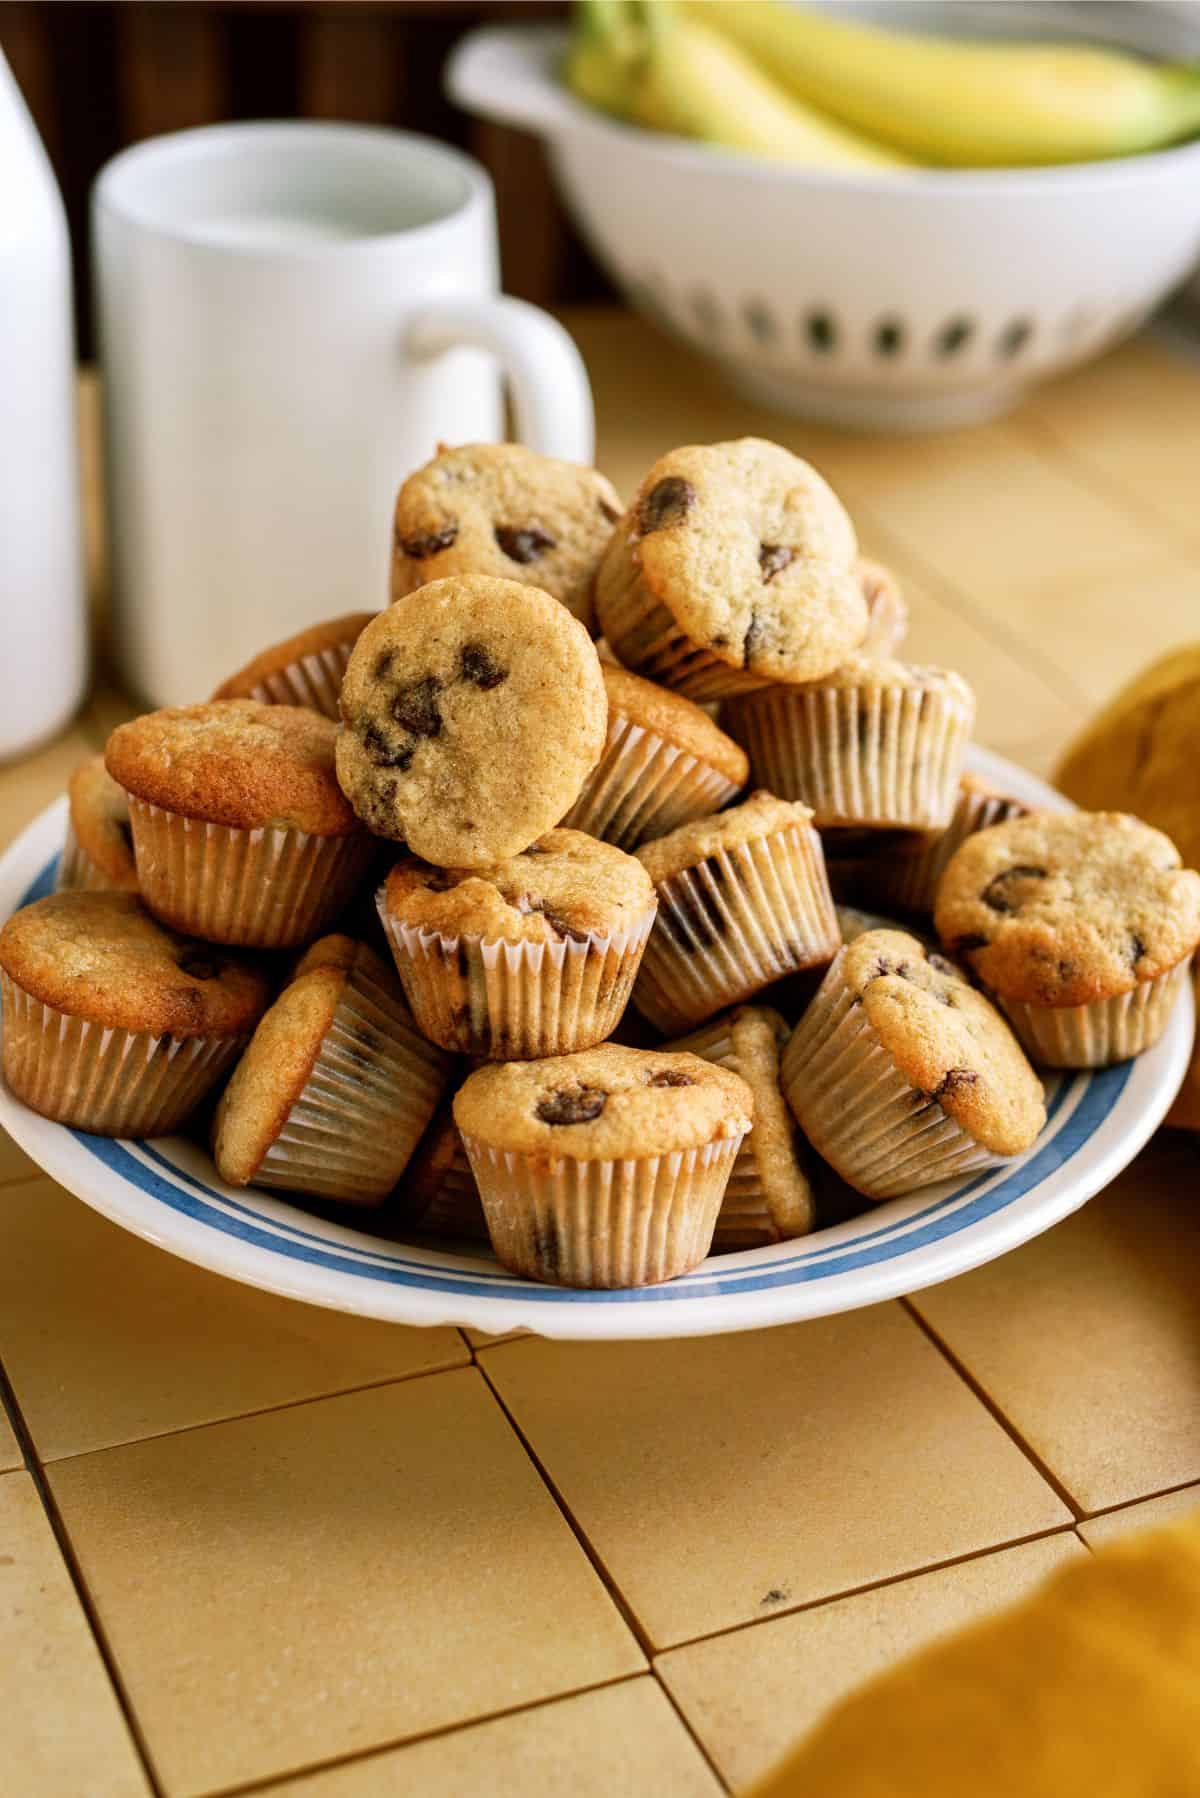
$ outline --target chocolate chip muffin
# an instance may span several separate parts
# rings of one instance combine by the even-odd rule
[[[447,867],[483,867],[518,854],[555,825],[572,806],[605,747],[608,705],[598,657],[584,627],[541,589],[475,575],[438,580],[398,600],[363,631],[347,668],[340,702],[344,726],[337,744],[337,775],[358,816],[378,835],[404,841],[425,860]]]
[[[718,1252],[752,1248],[801,1236],[813,1229],[815,1215],[813,1190],[802,1162],[796,1128],[781,1091],[780,1054],[791,1033],[780,1013],[765,1006],[743,1006],[710,1022],[700,1030],[667,1046],[673,1051],[693,1053],[737,1073],[750,1087],[754,1101],[754,1123],[738,1154],[716,1224],[712,1247]]]
[[[1045,1121],[1043,1088],[1004,1018],[955,965],[905,932],[881,930],[865,933],[839,952],[819,991],[787,1044],[782,1071],[784,1093],[809,1142],[843,1179],[868,1198],[882,1200],[998,1163],[1031,1147]]]
[[[478,1186],[453,1116],[452,1097],[443,1099],[405,1170],[403,1182],[395,1197],[395,1216],[398,1228],[432,1236],[486,1243],[489,1237]]]
[[[68,826],[56,882],[58,890],[107,890],[137,893],[138,885],[127,796],[106,772],[103,753],[88,758],[74,770],[68,783]]]
[[[601,665],[608,702],[608,732],[603,755],[563,823],[629,850],[646,840],[662,836],[691,819],[712,814],[733,799],[745,784],[748,772],[747,754],[698,706],[681,696],[617,667]]]
[[[867,633],[859,647],[859,653],[875,656],[891,657],[895,655],[908,633],[909,609],[899,584],[892,572],[882,564],[864,557],[858,561],[857,570],[868,612]]]
[[[524,1277],[572,1286],[625,1288],[670,1279],[698,1264],[707,1254],[729,1174],[753,1117],[753,1095],[744,1081],[728,1070],[687,1054],[641,1051],[608,1044],[584,1053],[535,1062],[493,1065],[471,1074],[456,1097],[453,1111],[478,1183],[493,1247],[503,1264]]]
[[[626,1006],[656,912],[652,881],[637,860],[580,832],[556,828],[517,856],[479,869],[442,869],[409,856],[392,868],[380,895],[380,916],[419,1028],[442,1047],[478,1058],[513,1060],[574,1052],[606,1039]]]
[[[379,1205],[393,1189],[433,1113],[448,1078],[449,1060],[418,1033],[393,972],[368,947],[345,936],[329,936],[313,944],[272,1006],[263,1016],[221,1099],[214,1126],[214,1158],[221,1177],[232,1185],[291,1190],[358,1205]]]
[[[956,807],[946,828],[936,832],[858,829],[825,831],[823,840],[834,897],[861,900],[905,913],[931,915],[939,879],[958,847],[974,832],[1026,813],[1030,808],[979,776],[969,773],[960,777]]]
[[[474,444],[453,448],[441,445],[435,458],[404,481],[396,501],[391,592],[393,601],[434,580],[462,574],[490,575],[539,587],[563,603],[586,626],[593,624],[592,585],[600,556],[622,511],[618,495],[602,474],[591,468],[542,456],[519,444]]]
[[[344,672],[354,643],[375,613],[356,612],[314,625],[259,654],[217,688],[212,699],[249,698],[263,703],[307,707],[335,720],[339,718],[338,701]]]
[[[1096,1067],[1123,1060],[1153,1045],[1165,1027],[1200,935],[1200,873],[1181,869],[1179,852],[1169,838],[1127,814],[1035,812],[976,833],[957,850],[942,876],[935,902],[935,927],[951,952],[963,958],[1006,1013],[1033,1059],[1054,1067]]]
[[[817,828],[860,826],[874,828],[945,829],[952,816],[965,753],[975,715],[974,695],[962,677],[952,671],[857,654],[823,677],[803,686],[777,687],[731,701],[722,708],[722,723],[748,751],[753,779],[783,797],[800,800],[812,807]]]
[[[778,445],[747,437],[739,441],[676,449],[654,464],[603,556],[596,579],[597,618],[604,635],[622,663],[695,699],[713,699],[779,682],[810,681],[834,668],[861,642],[867,630],[867,606],[858,574],[855,534],[844,508],[816,470]]]
[[[34,1110],[61,1123],[106,1136],[154,1136],[178,1129],[235,1060],[270,997],[265,974],[238,957],[182,936],[154,920],[135,896],[117,892],[73,891],[49,896],[15,913],[0,932],[0,987],[4,999],[3,1070],[11,1091]]]
[[[173,927],[216,942],[271,948],[296,947],[311,941],[344,908],[370,863],[375,849],[340,789],[334,771],[335,724],[308,709],[243,700],[226,700],[157,711],[122,725],[110,738],[106,753],[107,770],[128,795],[139,884],[146,906]]]
[[[760,791],[725,812],[686,824],[664,838],[642,845],[636,853],[659,893],[659,914],[647,946],[634,995],[635,1006],[659,1029],[672,1034],[688,1028],[791,973],[828,962],[841,944],[820,845],[808,808]]]

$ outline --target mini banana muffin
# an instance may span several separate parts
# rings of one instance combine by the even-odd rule
[[[380,1204],[395,1186],[434,1111],[448,1078],[449,1060],[418,1033],[393,973],[370,949],[348,937],[333,934],[312,945],[259,1025],[221,1098],[214,1125],[214,1160],[223,1179],[235,1186],[257,1185],[367,1206]]]
[[[575,830],[555,829],[517,856],[481,869],[442,869],[409,856],[395,865],[381,890],[378,910],[419,1028],[444,1048],[479,1058],[515,1060],[570,1053],[606,1039],[627,1004],[656,912],[654,886],[638,860]]]
[[[858,654],[827,675],[804,686],[776,687],[729,702],[722,708],[722,723],[749,752],[752,778],[778,794],[811,805],[817,827],[866,826],[873,828],[944,829],[952,817],[964,757],[976,713],[974,695],[962,677],[951,671]]]
[[[107,890],[137,893],[138,885],[127,796],[108,774],[102,753],[88,758],[74,770],[68,783],[68,825],[56,881],[58,890]]]
[[[1182,869],[1179,852],[1168,837],[1127,814],[1034,812],[974,834],[955,852],[940,881],[935,902],[935,928],[952,953],[962,957],[1004,1010],[1031,1056],[1049,1067],[1101,1067],[1142,1052],[1162,1035],[1200,935],[1200,873]]]
[[[239,699],[159,710],[122,725],[110,738],[106,753],[107,770],[128,795],[139,884],[146,905],[171,926],[212,941],[269,948],[296,947],[311,941],[344,907],[371,862],[375,848],[340,789],[334,770],[335,724],[308,709]]]
[[[859,560],[857,570],[867,607],[868,616],[867,633],[859,648],[859,653],[875,656],[893,657],[908,634],[909,608],[895,576],[882,564],[864,557]]]
[[[14,914],[0,932],[0,990],[4,996],[3,1070],[11,1091],[34,1110],[61,1123],[107,1136],[153,1136],[176,1130],[235,1061],[269,999],[269,983],[263,972],[236,956],[182,936],[156,921],[133,894],[72,890],[44,898]]]
[[[608,1044],[582,1053],[535,1062],[493,1065],[471,1074],[454,1100],[454,1114],[477,1180],[493,1248],[504,1265],[524,1277],[562,1285],[603,1288],[637,1286],[673,1278],[698,1264],[708,1252],[720,1206],[739,1147],[753,1120],[753,1094],[737,1074],[688,1054],[640,1051]]]
[[[428,1235],[485,1243],[490,1241],[478,1186],[453,1115],[451,1097],[442,1100],[406,1169],[401,1187],[396,1196],[396,1221],[400,1228]]]
[[[339,717],[338,702],[342,680],[353,645],[375,613],[356,612],[314,625],[261,652],[217,688],[212,699],[248,698],[265,703],[308,707],[336,721]]]
[[[393,601],[436,579],[463,574],[483,574],[534,585],[550,593],[590,629],[593,620],[592,587],[598,562],[621,512],[620,500],[608,480],[595,469],[542,456],[519,444],[473,444],[456,447],[440,446],[437,455],[403,482],[396,501],[391,592]]]
[[[473,574],[439,580],[399,599],[365,629],[351,657],[340,698],[344,728],[337,744],[337,777],[359,817],[378,835],[406,842],[414,854],[446,867],[483,867],[518,854],[560,821],[574,803],[604,748],[609,708],[598,656],[584,627],[542,589]]]
[[[796,1128],[781,1091],[780,1054],[791,1033],[780,1013],[765,1006],[744,1006],[712,1021],[699,1031],[667,1046],[674,1052],[689,1052],[732,1070],[746,1081],[754,1097],[754,1123],[738,1154],[716,1224],[712,1247],[718,1251],[747,1249],[801,1236],[813,1229],[815,1214],[814,1193],[800,1156]]]
[[[659,911],[634,992],[634,1004],[656,1027],[670,1035],[686,1029],[789,974],[828,962],[841,944],[820,842],[808,808],[760,791],[732,809],[684,825],[662,839],[641,845],[636,854],[658,891]]]
[[[747,755],[700,707],[683,697],[620,668],[601,665],[608,702],[608,732],[603,755],[563,823],[630,850],[643,841],[667,834],[681,824],[716,811],[733,799],[747,782]]]
[[[655,463],[610,541],[597,573],[595,593],[599,627],[622,663],[695,699],[713,699],[778,682],[810,681],[833,669],[862,642],[867,628],[867,605],[857,570],[857,544],[848,514],[827,484],[811,466],[778,445],[747,437],[738,441],[678,448]]]
[[[882,1200],[998,1163],[1031,1147],[1046,1120],[1042,1085],[1004,1018],[955,965],[903,931],[867,931],[838,953],[818,993],[788,1042],[781,1071],[784,1093],[809,1142],[843,1179],[868,1198]]]
[[[834,897],[860,899],[905,913],[932,914],[937,885],[954,852],[971,834],[1012,817],[1024,816],[1029,808],[980,777],[969,772],[960,777],[957,804],[945,830],[929,832],[863,829],[825,832],[823,840]]]

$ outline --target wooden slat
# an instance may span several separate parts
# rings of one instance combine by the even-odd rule
[[[402,63],[396,19],[383,14],[358,12],[339,8],[337,12],[318,11],[302,15],[299,51],[299,100],[301,113],[307,117],[375,123],[395,123],[399,118],[402,94]]]
[[[568,244],[567,228],[540,142],[528,134],[488,122],[478,122],[473,129],[471,149],[488,170],[496,186],[504,291],[545,306],[560,301]]]
[[[210,7],[131,5],[117,10],[119,94],[123,140],[130,142],[169,131],[206,124],[222,117],[226,109],[228,88],[220,22]]]
[[[50,44],[50,23],[45,7],[18,1],[0,5],[0,49],[8,62],[56,170],[60,171],[63,147]]]

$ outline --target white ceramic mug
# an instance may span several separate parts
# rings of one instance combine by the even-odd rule
[[[592,404],[583,362],[563,327],[531,305],[499,295],[493,192],[485,171],[457,151],[411,134],[358,126],[307,123],[218,126],[151,140],[117,156],[100,174],[93,196],[93,234],[104,380],[115,643],[120,673],[136,694],[158,705],[198,700],[257,651],[324,618],[386,604],[393,497],[401,479],[445,442],[491,441],[503,434],[502,370],[509,380],[517,435],[540,452],[586,463],[593,453]]]

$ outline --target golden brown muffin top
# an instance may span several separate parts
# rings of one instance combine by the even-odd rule
[[[564,1157],[583,1161],[650,1157],[695,1148],[744,1134],[753,1120],[753,1097],[745,1081],[728,1070],[688,1054],[630,1049],[612,1043],[571,1055],[521,1063],[491,1064],[470,1075],[454,1100],[454,1118],[463,1134],[496,1148],[555,1161]]]
[[[234,1035],[250,1031],[268,1002],[269,978],[251,962],[223,948],[184,937],[155,920],[134,896],[122,893],[79,891],[54,894],[16,912],[0,930],[0,966],[26,992],[54,1009],[110,1028],[183,1037]]]
[[[629,854],[578,831],[559,827],[515,857],[482,869],[441,869],[412,857],[402,859],[389,873],[383,890],[386,913],[397,922],[452,938],[466,935],[511,942],[551,943],[607,936],[636,927],[656,908],[653,884],[639,862]]]
[[[863,934],[840,952],[841,979],[863,1006],[864,1015],[901,1074],[915,1089],[936,1099],[944,1111],[990,1152],[1005,1155],[1017,1154],[1031,1145],[1045,1122],[1043,1087],[1003,1016],[946,957],[928,953],[920,941],[906,932],[881,930]]]
[[[137,893],[138,881],[132,843],[127,795],[106,771],[104,755],[100,753],[88,758],[73,771],[67,787],[71,826],[82,851],[101,871],[114,890]]]
[[[232,699],[159,710],[122,725],[110,737],[106,753],[107,771],[130,795],[171,812],[235,828],[291,827],[318,836],[348,836],[361,828],[338,784],[334,769],[335,723],[305,708],[262,704],[254,700]]]
[[[212,700],[257,697],[256,691],[265,680],[309,656],[327,649],[352,645],[375,614],[371,612],[353,612],[312,626],[262,651],[224,681],[212,695]]]
[[[746,752],[718,727],[714,720],[694,702],[622,668],[602,663],[602,674],[608,698],[610,732],[615,719],[624,718],[716,770],[736,787],[744,786],[750,770]]]
[[[986,986],[1007,999],[1051,1007],[1075,1006],[1129,992],[1140,982],[1166,972],[1190,955],[1200,938],[1200,873],[1181,869],[1179,852],[1169,838],[1126,813],[1034,812],[977,832],[959,847],[940,878],[935,904],[935,924],[944,943],[969,964]]]
[[[634,853],[656,885],[674,874],[691,867],[720,850],[731,850],[794,826],[810,828],[813,811],[801,802],[782,801],[762,788],[742,802],[722,812],[684,823],[666,836],[640,845]]]

